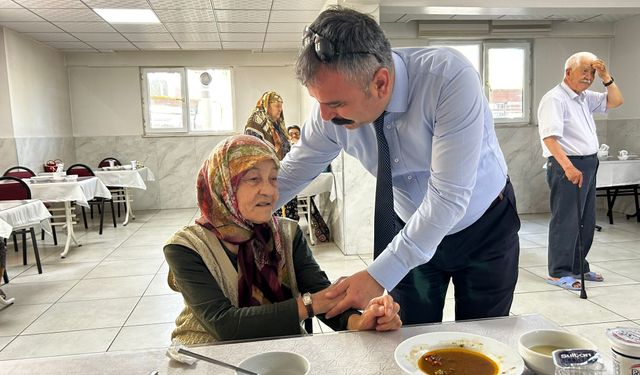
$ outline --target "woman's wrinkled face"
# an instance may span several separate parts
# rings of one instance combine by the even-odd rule
[[[267,112],[271,119],[275,121],[279,119],[281,114],[283,110],[283,103],[278,101],[269,104]]]
[[[237,188],[236,195],[238,206],[240,213],[246,220],[255,224],[261,224],[267,222],[271,219],[274,208],[279,195],[277,183],[277,171],[276,164],[271,160],[265,160],[258,163],[241,177]]]

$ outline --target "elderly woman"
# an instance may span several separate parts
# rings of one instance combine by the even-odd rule
[[[301,333],[301,322],[314,314],[335,330],[396,329],[402,325],[398,315],[399,307],[388,295],[373,299],[365,311],[349,310],[331,319],[325,319],[323,315],[339,301],[328,299],[325,295],[330,286],[329,281],[314,259],[297,224],[293,221],[271,215],[278,197],[277,181],[278,159],[269,146],[255,137],[241,135],[228,138],[215,148],[200,170],[197,181],[197,193],[201,216],[194,225],[183,228],[170,239],[163,250],[169,266],[169,286],[183,294],[185,307],[177,319],[172,338],[186,345],[219,341],[296,334]]]
[[[266,142],[275,152],[279,160],[282,160],[289,151],[292,143],[289,137],[285,124],[283,112],[283,101],[281,96],[274,91],[267,91],[261,96],[247,121],[245,128],[245,134],[255,136]],[[283,216],[298,221],[299,217],[297,203],[295,196],[292,200],[285,204],[283,213],[281,208],[276,211],[276,216]]]

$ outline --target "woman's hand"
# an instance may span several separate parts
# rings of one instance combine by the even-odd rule
[[[348,330],[374,330],[381,331],[396,330],[401,327],[402,322],[398,314],[400,307],[398,303],[395,303],[390,295],[385,295],[371,299],[361,315],[354,314],[349,317]]]

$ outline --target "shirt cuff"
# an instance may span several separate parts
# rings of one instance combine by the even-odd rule
[[[377,259],[372,264],[368,266],[367,271],[380,285],[388,291],[390,291],[407,275],[410,270],[398,256],[391,251],[383,251]]]

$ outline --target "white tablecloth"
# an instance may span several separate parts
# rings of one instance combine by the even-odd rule
[[[94,173],[106,186],[134,188],[139,189],[146,190],[146,185],[144,181],[155,181],[155,177],[148,167],[144,167],[136,170],[127,169],[119,170],[95,170]]]
[[[614,186],[618,186],[640,184],[640,160],[631,160],[621,161],[601,161],[598,169],[597,176],[596,187],[599,188]]]
[[[319,175],[306,187],[297,195],[300,196],[311,196],[319,194],[326,192],[332,192],[333,182],[333,174],[329,172],[324,172]]]
[[[78,205],[89,207],[88,201],[96,197],[111,198],[111,194],[103,182],[98,177],[79,177],[77,181],[55,182],[41,182],[31,183],[29,179],[24,179],[28,184],[31,190],[32,197],[43,201],[52,202],[76,201]]]
[[[51,215],[41,200],[22,200],[0,201],[0,237],[7,238],[11,233],[13,229],[15,229],[37,225],[41,225],[45,231],[50,232],[51,228],[49,221]]]

